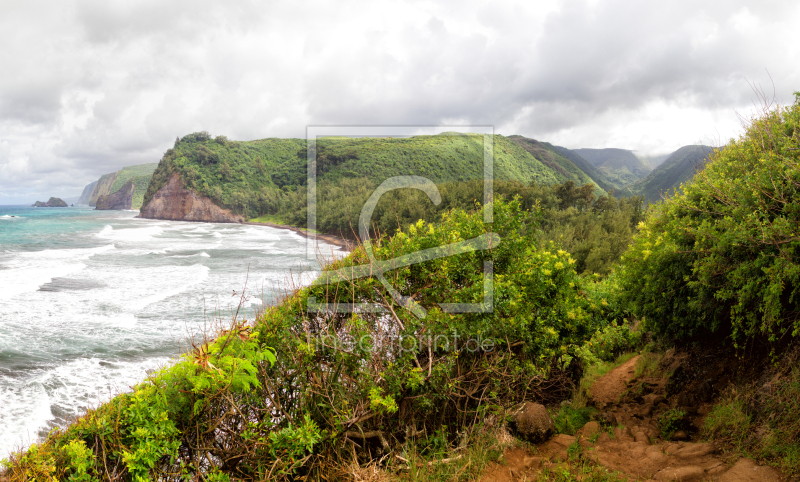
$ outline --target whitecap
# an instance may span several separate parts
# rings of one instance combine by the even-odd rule
[[[6,377],[0,378],[0,397],[3,401],[3,409],[0,413],[0,424],[3,428],[4,436],[0,443],[0,457],[4,457],[12,451],[27,445],[36,440],[40,431],[50,429],[53,423],[66,423],[59,415],[80,414],[107,401],[117,394],[128,391],[132,385],[145,378],[148,371],[159,368],[169,362],[168,357],[157,357],[142,361],[126,361],[93,357],[75,359],[52,368],[36,370],[23,377],[13,379]]]
[[[189,255],[173,255],[168,257],[171,258],[186,258],[199,257],[203,257],[207,258],[211,256],[203,250],[202,252]]]
[[[6,269],[0,270],[0,299],[10,299],[22,293],[37,291],[41,285],[51,282],[53,278],[64,277],[77,273],[86,267],[85,261],[97,254],[106,253],[116,248],[112,245],[95,248],[63,249],[53,249],[34,252],[26,252],[18,253],[4,264]]]
[[[132,228],[115,229],[110,225],[106,225],[96,236],[105,239],[124,242],[137,243],[145,242],[151,240],[155,236],[162,234],[164,230],[161,226],[156,225],[152,226]]]

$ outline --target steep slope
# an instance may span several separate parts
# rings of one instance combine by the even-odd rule
[[[618,187],[602,172],[597,169],[590,163],[576,152],[567,148],[543,142],[544,145],[553,150],[560,155],[570,160],[579,168],[595,181],[595,183],[605,191],[613,191],[617,197],[633,195],[630,191],[623,187]]]
[[[114,193],[107,195],[102,195],[97,199],[96,208],[98,210],[123,210],[132,208],[132,200],[135,189],[134,182],[130,180]]]
[[[629,150],[612,148],[600,149],[592,149],[584,148],[572,150],[585,159],[601,172],[613,183],[615,188],[621,188],[642,178],[648,174],[651,169],[646,165]]]
[[[87,204],[95,207],[100,196],[107,196],[118,192],[127,182],[132,181],[136,188],[133,194],[132,201],[132,209],[139,209],[142,205],[143,198],[153,173],[158,165],[157,163],[149,163],[138,165],[125,167],[118,171],[101,176],[99,180],[89,185],[84,189],[84,193],[80,199],[83,199],[89,187],[93,185],[91,194],[88,198],[88,202],[81,204]]]
[[[713,149],[709,146],[699,145],[689,145],[681,148],[673,153],[659,166],[645,177],[631,185],[631,190],[638,194],[644,195],[646,201],[653,202],[660,200],[665,196],[672,194],[681,184],[691,179],[698,169],[702,169]]]
[[[86,186],[80,196],[76,202],[76,204],[83,205],[89,205],[90,200],[97,182],[98,181],[94,181]]]
[[[145,207],[177,173],[184,188],[210,200],[218,206],[248,218],[275,213],[284,192],[302,190],[307,178],[307,149],[305,139],[267,139],[243,142],[232,141],[222,136],[211,138],[206,132],[188,135],[176,141],[175,146],[167,151],[155,171],[143,201]],[[439,135],[402,138],[321,138],[317,140],[317,179],[319,183],[339,184],[346,179],[366,179],[376,185],[393,176],[404,175],[423,176],[436,183],[483,179],[484,135],[445,133]],[[504,136],[496,135],[493,141],[494,179],[552,184],[578,177],[591,181],[572,165],[572,172],[560,164],[558,169],[546,165],[516,142]],[[143,209],[143,217],[151,217],[153,210]],[[562,159],[564,166],[570,166],[570,161]]]
[[[113,172],[102,176],[95,182],[95,186],[89,199],[89,206],[96,206],[97,199],[101,196],[111,194],[111,187],[113,184],[117,174],[117,172]]]
[[[557,150],[550,144],[521,136],[515,135],[508,138],[515,142],[543,164],[554,171],[558,173],[567,180],[573,180],[577,185],[594,184],[604,191],[609,189],[601,184],[606,184],[602,179],[599,183],[589,172],[600,174],[588,162],[576,155],[568,157]],[[583,166],[579,166],[579,162],[583,164]],[[588,167],[591,171],[584,169]]]

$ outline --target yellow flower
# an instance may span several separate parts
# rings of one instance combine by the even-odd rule
[[[559,270],[563,269],[564,265],[562,264],[564,263],[558,262],[554,264],[555,269]]]

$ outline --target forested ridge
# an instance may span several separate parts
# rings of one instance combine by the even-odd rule
[[[210,198],[219,205],[250,218],[266,215],[283,216],[304,202],[303,196],[307,182],[307,147],[304,139],[268,139],[244,142],[232,141],[222,136],[212,137],[205,133],[195,133],[176,140],[175,146],[167,151],[162,159],[145,196],[145,204],[164,185],[172,174],[178,173],[186,186]],[[484,179],[484,136],[475,134],[444,133],[439,135],[402,138],[321,138],[316,141],[316,174],[320,189],[320,204],[324,203],[328,187],[333,189],[354,180],[369,188],[393,176],[410,175],[423,176],[438,184]],[[552,184],[570,180],[582,184],[593,181],[570,161],[554,152],[543,150],[536,154],[548,163],[558,160],[559,169],[553,169],[511,139],[496,134],[492,139],[493,179]]]

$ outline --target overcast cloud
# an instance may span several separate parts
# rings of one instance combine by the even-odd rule
[[[722,144],[741,131],[736,112],[747,115],[757,100],[749,84],[757,84],[785,105],[800,86],[800,6],[797,2],[691,1],[655,2],[624,1],[508,2],[270,2],[138,1],[0,1],[0,204],[27,203],[52,196],[73,197],[100,175],[128,165],[158,161],[177,136],[201,130],[239,140],[273,137],[304,137],[306,125],[491,124],[503,135],[519,134],[570,147],[621,147],[649,153],[667,152],[690,143]]]

